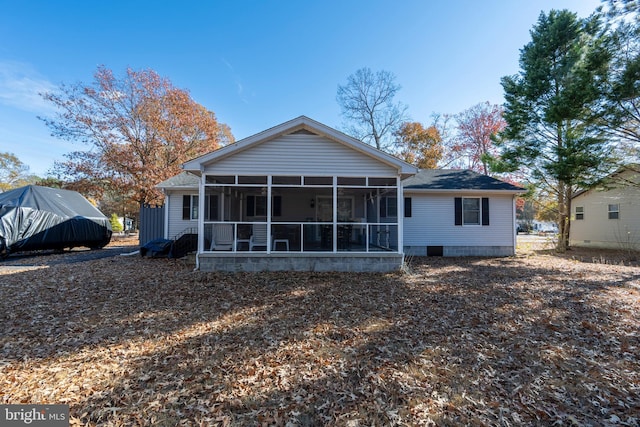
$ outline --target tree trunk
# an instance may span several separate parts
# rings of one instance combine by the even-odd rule
[[[559,233],[558,240],[556,248],[558,252],[565,252],[567,248],[567,240],[565,237],[567,232],[566,213],[566,201],[565,197],[566,195],[565,186],[565,182],[558,182],[558,192],[557,196],[558,206],[558,219]]]
[[[566,223],[565,228],[565,250],[570,249],[570,243],[571,213],[572,201],[571,199],[573,191],[572,192],[573,185],[566,185],[565,201],[565,205],[566,209],[565,218]]]

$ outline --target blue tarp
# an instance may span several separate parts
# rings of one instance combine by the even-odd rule
[[[170,253],[172,247],[173,241],[165,239],[156,239],[148,242],[140,248],[140,256],[157,257],[168,257]]]

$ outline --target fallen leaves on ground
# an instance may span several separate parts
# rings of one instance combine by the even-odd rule
[[[462,258],[413,259],[409,273],[377,274],[297,273],[230,274],[195,272],[182,261],[133,257],[117,257],[1,275],[0,293],[0,403],[69,403],[73,425],[257,425],[264,426],[327,425],[616,425],[639,426],[640,405],[640,267],[583,262],[544,254],[500,259]]]

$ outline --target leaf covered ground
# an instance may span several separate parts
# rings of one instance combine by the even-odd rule
[[[38,269],[0,269],[0,403],[69,403],[73,425],[237,425],[258,426],[335,425],[339,426],[436,425],[640,425],[640,267],[579,260],[544,252],[509,258],[443,258],[412,259],[409,273],[377,274],[279,273],[234,275],[196,272],[183,261],[130,257],[115,257],[67,265],[58,264]]]

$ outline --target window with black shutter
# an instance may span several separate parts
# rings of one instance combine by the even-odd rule
[[[454,200],[454,222],[456,226],[469,225],[479,225],[486,226],[490,225],[489,202],[489,198],[467,197],[456,197]]]
[[[404,217],[412,217],[412,201],[411,197],[405,197],[404,200]]]
[[[184,220],[198,220],[198,195],[183,195],[182,218]]]
[[[489,223],[489,198],[482,198],[482,225],[485,226],[491,225]]]
[[[454,200],[454,222],[456,226],[460,226],[463,224],[462,215],[463,215],[462,210],[462,198],[457,196]]]
[[[191,196],[189,195],[183,195],[182,220],[189,220],[190,218],[191,206]]]

